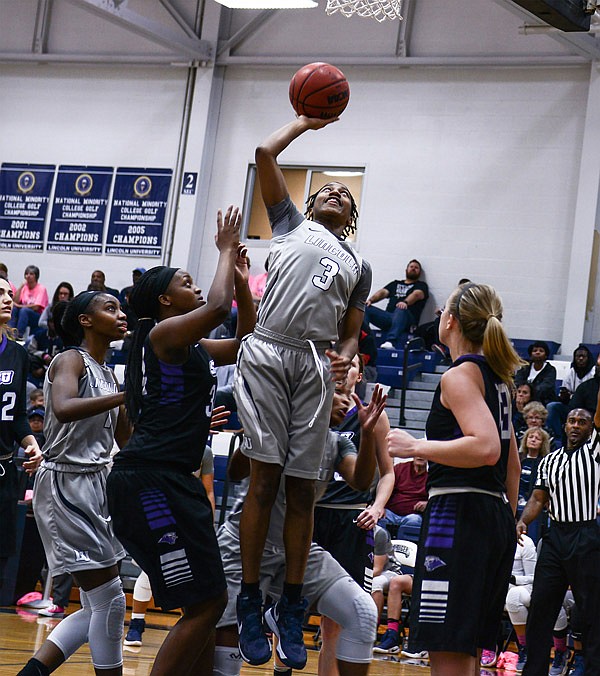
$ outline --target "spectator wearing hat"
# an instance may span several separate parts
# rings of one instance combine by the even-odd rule
[[[43,430],[45,415],[45,409],[41,407],[29,409],[27,415],[32,432],[33,435],[36,439],[40,448],[42,448],[45,442],[45,438]]]
[[[600,387],[600,353],[597,359],[593,377],[581,383],[576,389],[569,402],[569,411],[573,410],[577,408],[582,408],[591,412],[594,412],[594,403],[598,398],[598,394]]]
[[[557,400],[556,389],[556,369],[547,361],[550,353],[550,349],[545,341],[535,341],[528,346],[529,364],[519,369],[515,376],[514,383],[517,388],[524,383],[529,383],[533,385],[536,397],[536,399],[545,405],[550,402]]]

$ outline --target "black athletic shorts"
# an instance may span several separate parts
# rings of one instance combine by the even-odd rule
[[[357,583],[366,591],[370,593],[373,575],[373,555],[374,543],[372,530],[365,530],[358,527],[355,522],[356,517],[361,513],[362,509],[339,509],[316,506],[314,516],[314,524],[313,541],[331,554]]]
[[[107,482],[107,496],[115,534],[128,552],[148,575],[155,601],[165,610],[189,606],[220,596],[226,591],[226,584],[214,528],[212,508],[200,480],[191,475],[175,472],[140,469],[123,469],[116,467],[110,473]]]
[[[436,496],[430,499],[424,516],[416,562],[410,617],[409,647],[411,651],[425,650],[477,654],[477,650],[495,645],[501,621],[516,548],[516,535],[515,522],[509,505],[499,498],[479,493],[462,493]]]
[[[0,461],[0,513],[2,516],[2,526],[0,529],[0,558],[7,558],[15,554],[16,548],[17,521],[18,489],[18,472],[13,460],[8,460]]]

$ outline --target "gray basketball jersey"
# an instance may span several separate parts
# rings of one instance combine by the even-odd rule
[[[297,227],[286,233],[272,236],[269,255],[269,270],[265,291],[259,309],[259,324],[276,333],[300,339],[318,341],[336,341],[338,337],[338,326],[348,307],[352,305],[364,310],[364,304],[370,290],[371,278],[370,267],[349,244],[336,238],[329,230],[319,223],[305,219]]]
[[[356,447],[350,440],[329,430],[327,437],[319,471],[319,476],[315,484],[316,498],[317,502],[326,489],[330,480],[342,459],[348,455],[357,455]],[[266,542],[269,546],[278,547],[284,547],[283,532],[286,505],[285,498],[285,476],[281,477],[279,491],[272,509]],[[248,488],[248,480],[245,480],[239,493],[238,498],[224,526],[233,534],[239,537],[239,522],[243,504]]]
[[[114,435],[118,414],[118,407],[98,415],[67,423],[59,422],[53,410],[52,390],[53,384],[47,375],[44,384],[44,395],[46,403],[46,411],[44,429],[46,440],[43,449],[44,461],[48,467],[64,471],[88,471],[92,468],[98,468],[109,463],[114,440]],[[77,350],[84,360],[85,372],[79,381],[78,396],[82,398],[91,398],[117,393],[118,387],[112,372],[106,365],[100,365],[83,350]],[[69,465],[64,467],[57,466],[55,463]]]

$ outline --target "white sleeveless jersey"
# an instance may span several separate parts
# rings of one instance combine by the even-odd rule
[[[318,341],[336,341],[338,337],[338,326],[348,307],[355,306],[362,310],[370,289],[371,272],[370,267],[349,244],[336,238],[329,230],[319,223],[305,219],[298,226],[287,233],[273,236],[270,247],[268,276],[264,295],[260,304],[258,323],[270,331],[299,339]]]
[[[67,423],[59,422],[53,410],[52,390],[53,386],[47,374],[44,384],[44,393],[46,404],[46,411],[44,429],[46,440],[43,450],[44,462],[47,467],[65,471],[88,471],[93,468],[100,468],[109,463],[114,440],[114,435],[118,414],[118,407],[95,416]],[[85,372],[79,381],[78,396],[82,398],[91,398],[117,393],[118,387],[111,370],[106,365],[100,365],[83,350],[78,350],[84,360]]]

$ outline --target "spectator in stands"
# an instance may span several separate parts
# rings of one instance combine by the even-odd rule
[[[33,408],[28,411],[27,415],[33,436],[34,436],[40,448],[42,448],[45,442],[45,437],[43,431],[45,412],[45,408]]]
[[[109,294],[118,299],[119,297],[119,293],[118,289],[111,288],[106,286],[106,282],[105,273],[100,270],[94,270],[91,275],[91,279],[90,283],[87,288],[88,291],[98,291]]]
[[[385,341],[380,347],[387,349],[401,348],[403,339],[411,326],[418,325],[421,314],[429,294],[427,284],[419,279],[422,273],[421,264],[414,258],[407,265],[404,280],[394,280],[381,289],[377,291],[367,300],[365,316],[367,322],[386,331]],[[383,299],[389,299],[385,310],[372,306]]]
[[[579,408],[569,412],[566,424],[567,443],[564,448],[548,455],[540,462],[536,484],[516,528],[519,540],[547,504],[552,526],[543,540],[536,568],[527,628],[528,658],[523,674],[535,676],[547,673],[552,628],[570,584],[581,615],[582,637],[587,673],[592,674],[600,673],[600,537],[596,516],[600,484],[600,452],[598,444],[598,429],[600,425],[600,405],[593,420],[590,411]],[[566,669],[566,642],[561,655],[555,655],[556,670],[549,673],[564,674]]]
[[[512,410],[513,414],[512,418],[513,426],[517,439],[520,439],[527,428],[527,425],[523,416],[523,409],[530,401],[535,400],[535,397],[533,387],[530,383],[524,383],[515,389],[513,405]]]
[[[377,606],[380,617],[384,604],[384,594],[387,594],[387,629],[380,642],[372,649],[376,653],[391,654],[398,653],[401,648],[400,634],[403,624],[401,615],[402,611],[402,594],[412,594],[412,588],[413,576],[404,573],[400,564],[395,558],[394,551],[389,532],[384,528],[376,527],[374,535],[374,551],[373,580],[371,594]]]
[[[13,314],[11,319],[10,326],[17,329],[19,339],[23,339],[25,332],[28,327],[32,332],[37,328],[41,314],[48,304],[48,296],[46,288],[39,281],[40,271],[38,267],[34,265],[30,265],[25,268],[24,276],[25,280],[15,295],[13,306]]]
[[[579,385],[588,380],[594,378],[596,360],[590,350],[585,345],[581,344],[574,350],[573,359],[569,370],[566,376],[563,380],[558,395],[559,401],[551,402],[547,404],[548,414],[547,425],[555,438],[562,438],[563,434],[563,429],[569,409],[569,404],[571,397]]]
[[[45,401],[44,397],[43,390],[39,388],[35,388],[29,392],[29,399],[28,410],[38,408],[45,408]]]
[[[48,321],[52,314],[53,309],[58,302],[69,302],[74,296],[74,291],[72,286],[69,282],[63,281],[57,286],[53,295],[51,303],[45,308],[40,317],[37,328],[47,330],[48,328]]]
[[[581,383],[575,391],[569,402],[569,409],[570,411],[576,408],[583,408],[591,412],[595,410],[595,403],[597,400],[600,387],[600,353],[597,359],[593,377]]]
[[[127,302],[130,293],[133,288],[138,282],[141,277],[146,271],[146,269],[142,267],[136,267],[132,272],[132,284],[128,286],[123,288],[117,296],[122,304]]]
[[[538,401],[532,401],[523,408],[523,415],[526,425],[526,429],[533,428],[542,428],[550,437],[550,444],[551,450],[555,450],[561,446],[561,436],[556,440],[546,425],[546,421],[548,416],[548,410]],[[521,436],[517,438],[520,444],[523,435],[522,433]]]
[[[390,525],[400,527],[408,526],[420,528],[422,521],[422,515],[427,505],[427,491],[426,487],[427,477],[427,461],[421,458],[415,458],[411,461],[397,463],[394,467],[395,482],[393,490],[385,508],[385,516],[379,521],[379,525],[385,527]]]
[[[529,365],[523,367],[518,370],[515,376],[514,382],[517,387],[526,382],[531,383],[535,389],[536,399],[545,405],[549,402],[557,400],[556,389],[556,370],[553,365],[548,362],[550,351],[548,344],[544,341],[535,341],[528,346],[528,352],[530,359]]]

